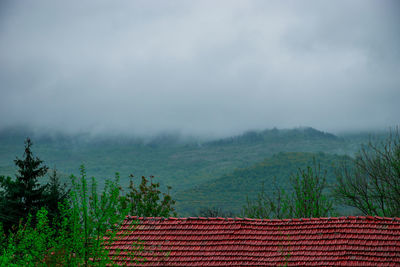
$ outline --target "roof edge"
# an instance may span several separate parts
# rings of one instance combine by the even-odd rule
[[[215,217],[143,217],[127,215],[125,219],[136,220],[151,220],[155,221],[159,220],[162,221],[166,220],[171,221],[181,220],[179,221],[192,220],[210,220],[233,221],[243,221],[266,222],[290,222],[313,221],[322,221],[357,220],[362,220],[385,221],[400,221],[400,217],[391,217],[369,216],[351,216],[331,217],[309,218],[303,218],[281,219],[265,219],[245,218],[241,218],[237,217],[233,218]]]

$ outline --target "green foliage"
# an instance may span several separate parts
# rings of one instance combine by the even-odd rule
[[[107,246],[116,241],[116,233],[129,210],[122,208],[119,201],[120,195],[119,177],[117,174],[114,180],[106,180],[106,184],[101,194],[98,193],[96,180],[92,177],[90,186],[87,182],[85,167],[81,166],[81,173],[80,180],[71,175],[72,186],[69,199],[59,205],[60,217],[50,225],[46,208],[40,209],[36,217],[37,222],[33,223],[30,215],[25,223],[20,222],[16,233],[11,233],[7,238],[4,234],[0,234],[3,242],[0,258],[0,266],[94,266],[106,266],[114,265]],[[128,256],[134,257],[135,252],[143,248],[138,244],[132,244],[132,249],[126,249]],[[130,230],[134,230],[136,224],[132,224]]]
[[[94,262],[99,263],[111,263],[108,255],[108,251],[104,249],[104,240],[106,239],[112,243],[116,233],[114,230],[118,228],[127,214],[128,210],[122,208],[119,201],[120,195],[119,175],[117,173],[114,180],[106,180],[103,192],[99,195],[96,181],[94,177],[91,180],[91,184],[87,184],[87,178],[84,166],[81,166],[81,175],[79,181],[75,176],[71,175],[71,181],[72,185],[70,202],[71,208],[64,211],[64,215],[63,222],[66,228],[64,231],[70,231],[70,238],[65,238],[59,241],[58,246],[63,249],[63,254],[68,257],[66,262],[74,262],[75,265],[90,265]]]
[[[337,172],[337,185],[335,189],[335,193],[336,199],[341,203],[353,207],[357,209],[366,215],[371,215],[391,217],[400,217],[400,139],[399,128],[395,133],[390,135],[385,141],[377,143],[370,141],[367,146],[362,147],[359,153],[353,161],[353,167],[344,164]]]
[[[314,169],[307,165],[306,169],[298,169],[297,174],[291,177],[291,187],[290,194],[286,193],[284,189],[280,189],[275,182],[275,188],[276,188],[271,197],[264,192],[264,186],[258,195],[257,199],[252,201],[247,198],[247,205],[243,207],[243,214],[245,217],[256,218],[299,218],[322,217],[331,215],[334,211],[333,207],[333,203],[324,192],[326,185],[326,171],[322,174],[319,166],[314,161]]]
[[[307,166],[306,170],[299,169],[298,173],[292,179],[292,184],[294,191],[293,197],[289,200],[289,216],[297,218],[312,218],[325,217],[331,215],[333,211],[333,203],[323,191],[326,187],[326,170],[322,175],[320,166],[314,163],[314,168]]]
[[[131,179],[129,187],[129,192],[125,196],[120,199],[122,206],[127,208],[130,214],[135,216],[152,217],[168,217],[172,215],[176,216],[175,210],[173,206],[175,202],[169,194],[170,186],[167,193],[163,193],[159,190],[160,184],[153,182],[153,176],[150,176],[150,184],[147,183],[149,182],[143,175],[139,187],[136,187]]]
[[[42,167],[43,161],[38,158],[33,156],[31,149],[32,143],[28,137],[25,142],[25,147],[24,158],[22,159],[17,158],[14,162],[18,168],[18,173],[15,181],[8,177],[0,176],[0,186],[5,190],[1,193],[0,208],[0,217],[5,229],[10,230],[12,226],[18,224],[19,218],[27,218],[28,214],[35,214],[45,203],[45,194],[46,186],[39,185],[38,178],[42,177],[47,173],[48,167],[44,165]]]
[[[35,223],[36,227],[33,227],[32,218],[31,214],[28,217],[26,223],[20,222],[19,226],[16,232],[11,234],[8,238],[3,247],[3,250],[0,256],[0,266],[40,266],[44,265],[45,255],[48,253],[48,249],[54,244],[53,237],[56,231],[49,226],[46,208],[41,208],[36,215],[37,222]]]

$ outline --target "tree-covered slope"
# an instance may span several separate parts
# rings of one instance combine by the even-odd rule
[[[343,137],[339,137],[310,128],[296,128],[298,129],[282,130],[275,129],[260,131],[250,131],[241,135],[207,142],[194,139],[183,139],[177,135],[161,135],[155,138],[144,139],[129,137],[111,136],[95,137],[83,134],[71,136],[53,133],[38,135],[26,130],[12,129],[0,132],[0,174],[13,176],[15,168],[13,160],[23,154],[23,141],[29,135],[34,143],[33,152],[47,163],[50,168],[56,167],[60,172],[67,174],[78,174],[80,165],[85,164],[88,175],[97,177],[100,184],[106,178],[114,177],[115,172],[121,173],[121,184],[125,186],[129,184],[129,174],[133,174],[137,177],[155,175],[155,181],[160,183],[163,189],[167,185],[172,186],[172,192],[173,196],[178,192],[200,184],[210,182],[235,169],[248,167],[279,152],[319,152],[343,154],[351,154],[358,150],[360,143],[368,141],[368,135],[357,139]]]
[[[201,207],[218,207],[226,211],[232,211],[235,213],[239,213],[242,207],[246,202],[246,196],[250,199],[254,199],[264,186],[265,192],[270,194],[275,188],[275,183],[282,188],[288,188],[291,175],[295,174],[299,168],[306,168],[306,166],[313,166],[314,159],[320,164],[321,170],[327,170],[327,182],[332,184],[335,180],[334,169],[334,165],[340,165],[341,162],[349,158],[346,156],[340,156],[331,154],[321,153],[289,152],[281,152],[249,167],[238,169],[230,173],[223,175],[219,178],[209,182],[204,183],[193,188],[180,192],[176,195],[178,210],[181,214],[192,215]]]

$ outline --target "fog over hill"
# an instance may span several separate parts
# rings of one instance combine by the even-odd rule
[[[109,177],[118,171],[126,178],[131,172],[138,176],[145,175],[154,175],[167,184],[172,181],[174,185],[178,179],[185,179],[177,185],[185,187],[205,179],[211,178],[238,167],[244,167],[277,153],[298,151],[305,152],[320,152],[351,155],[359,149],[361,143],[367,143],[371,133],[360,133],[356,135],[349,135],[337,136],[311,128],[299,128],[282,130],[278,129],[268,129],[260,131],[248,131],[236,136],[219,139],[207,140],[171,134],[166,134],[145,138],[122,136],[97,136],[89,134],[69,135],[57,133],[52,133],[35,135],[31,130],[13,129],[0,131],[0,167],[7,169],[6,175],[13,169],[13,161],[16,156],[22,156],[24,139],[29,135],[34,143],[33,151],[51,167],[55,166],[61,171],[67,174],[78,173],[78,169],[81,164],[85,164],[90,174],[99,177]],[[383,132],[377,136],[385,136]]]
[[[178,211],[189,216],[196,210],[190,206],[194,203],[201,203],[201,206],[215,206],[227,208],[235,212],[239,211],[247,194],[254,194],[263,182],[276,178],[286,185],[289,174],[310,163],[314,157],[318,160],[326,160],[323,167],[328,169],[338,158],[348,158],[342,155],[352,155],[359,150],[362,143],[367,143],[371,137],[382,139],[388,133],[362,133],[338,136],[307,127],[291,129],[267,129],[260,131],[248,131],[236,136],[212,140],[204,140],[184,138],[178,135],[166,134],[146,139],[137,137],[95,136],[89,134],[69,135],[52,133],[36,135],[31,131],[18,129],[11,129],[0,131],[0,175],[9,175],[13,177],[16,171],[14,159],[22,156],[25,136],[31,136],[34,144],[32,148],[35,155],[41,159],[51,168],[57,168],[63,181],[69,182],[68,176],[72,174],[79,175],[79,166],[84,163],[89,177],[95,176],[101,187],[106,178],[112,178],[116,172],[120,173],[122,187],[127,187],[130,180],[129,175],[134,174],[136,184],[140,177],[154,175],[154,181],[160,182],[162,190],[166,190],[166,186],[172,186],[171,194],[176,198]],[[229,196],[244,184],[250,185],[234,202]],[[257,170],[261,166],[268,162],[272,162],[275,167]],[[207,198],[207,190],[213,195]],[[222,204],[230,201],[232,205]],[[286,165],[291,167],[276,167]]]
[[[376,130],[399,124],[400,104],[400,34],[400,2],[396,0],[277,1],[248,0],[194,1],[179,0],[169,1],[116,1],[90,0],[54,1],[50,0],[24,1],[2,0],[0,6],[0,129],[17,126],[28,127],[38,133],[57,132],[67,134],[156,136],[163,132],[211,139],[238,135],[249,129],[261,130],[265,128],[290,128],[310,125],[318,129],[334,133],[345,130]]]

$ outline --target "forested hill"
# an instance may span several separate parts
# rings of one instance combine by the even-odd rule
[[[111,177],[118,171],[121,175],[121,183],[126,186],[129,180],[128,176],[133,173],[136,177],[154,175],[162,186],[168,185],[172,186],[173,194],[200,184],[214,180],[236,169],[249,167],[280,152],[320,152],[335,154],[352,154],[359,149],[361,143],[368,143],[368,134],[362,134],[339,137],[310,128],[298,128],[289,130],[280,130],[276,129],[248,132],[238,136],[205,142],[197,139],[183,138],[177,135],[162,135],[150,139],[108,136],[96,137],[86,134],[72,136],[60,134],[36,135],[29,131],[17,129],[0,132],[0,174],[7,175],[13,175],[15,171],[14,158],[23,156],[24,138],[30,136],[34,144],[32,148],[34,153],[42,159],[50,167],[55,167],[61,172],[67,174],[78,174],[80,165],[85,164],[89,176],[95,176],[101,184],[102,178]]]
[[[249,167],[238,169],[215,180],[196,186],[193,188],[179,192],[176,196],[178,203],[178,211],[182,214],[193,214],[192,206],[199,209],[203,207],[214,207],[233,212],[238,215],[242,207],[246,202],[246,196],[253,200],[261,190],[263,185],[267,194],[271,193],[276,189],[275,184],[281,188],[288,189],[289,182],[291,176],[296,174],[299,168],[305,169],[308,166],[313,166],[314,161],[321,166],[321,174],[323,174],[323,170],[327,170],[327,183],[334,183],[335,179],[334,168],[340,166],[342,162],[351,159],[347,156],[341,156],[323,153],[286,152],[282,152]]]

